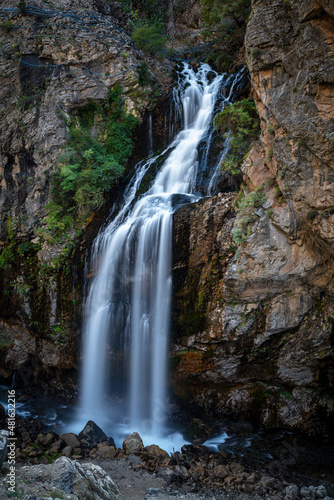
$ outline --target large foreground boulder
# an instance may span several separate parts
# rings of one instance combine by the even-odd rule
[[[61,457],[52,464],[48,465],[43,465],[27,466],[20,469],[17,474],[17,491],[23,490],[27,499],[32,495],[45,497],[47,494],[53,498],[69,498],[72,500],[80,500],[85,498],[89,498],[97,500],[121,500],[121,496],[117,487],[108,474],[100,467],[92,463],[83,464],[65,457]]]

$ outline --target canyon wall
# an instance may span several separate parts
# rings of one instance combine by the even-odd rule
[[[243,163],[244,187],[236,202],[240,210],[234,212],[235,194],[221,194],[181,208],[174,215],[173,298],[171,364],[171,387],[183,405],[213,418],[247,418],[266,426],[282,426],[328,437],[334,425],[334,319],[333,280],[334,196],[333,184],[334,126],[334,69],[333,6],[328,0],[254,0],[246,34],[246,57],[251,77],[252,90],[261,121],[261,137]],[[79,360],[84,263],[87,250],[123,185],[120,181],[78,236],[73,230],[68,241],[55,243],[43,234],[52,175],[69,138],[67,121],[91,102],[103,106],[110,88],[122,84],[125,107],[143,119],[159,101],[159,109],[152,120],[159,129],[155,145],[163,144],[163,133],[169,130],[165,109],[171,84],[169,62],[149,59],[152,83],[143,88],[137,68],[146,60],[142,52],[135,49],[128,34],[128,18],[115,2],[107,3],[101,0],[32,2],[33,11],[13,14],[18,2],[10,0],[1,11],[0,140],[0,251],[0,380],[9,380],[16,370],[24,383],[75,373]],[[174,20],[170,16],[169,29],[177,48],[186,43],[201,42],[200,3],[192,0],[190,10],[186,1],[174,0]],[[132,164],[147,153],[146,123],[139,133]],[[61,12],[72,10],[72,17]],[[238,229],[239,239],[232,239]]]
[[[98,133],[100,117],[94,111],[108,102],[109,90],[120,84],[123,90],[122,97],[125,110],[131,112],[142,120],[154,106],[158,99],[165,103],[171,84],[169,62],[150,60],[150,65],[161,78],[163,89],[154,73],[146,70],[147,82],[144,86],[140,80],[140,67],[146,59],[143,53],[136,49],[129,35],[129,14],[125,14],[116,2],[107,3],[102,0],[67,1],[30,1],[18,8],[18,1],[10,0],[0,10],[1,25],[0,66],[0,254],[0,378],[10,380],[15,370],[25,384],[48,374],[51,381],[63,371],[77,369],[80,344],[81,313],[83,294],[84,262],[94,237],[108,214],[113,202],[126,183],[119,181],[100,206],[83,225],[70,228],[64,238],[54,238],[47,226],[46,217],[51,196],[52,179],[61,155],[70,141],[69,122],[88,112],[93,136]],[[137,132],[134,159],[147,156],[147,122]],[[165,123],[159,117],[161,130]],[[90,117],[89,105],[93,111]]]
[[[254,422],[267,426],[281,426],[333,438],[334,418],[333,244],[334,218],[334,69],[333,6],[329,1],[258,0],[253,2],[245,40],[247,61],[251,76],[252,91],[261,121],[261,137],[243,163],[244,200],[239,207],[234,227],[240,230],[236,245],[224,231],[231,223],[231,212],[226,213],[224,204],[207,202],[211,220],[221,220],[221,224],[208,226],[203,215],[203,203],[182,209],[174,217],[176,243],[181,239],[190,250],[183,253],[176,244],[174,260],[174,307],[180,319],[174,319],[174,342],[171,361],[173,385],[180,401],[204,414],[217,417],[252,418]],[[190,292],[189,283],[195,283],[197,287]],[[198,310],[204,313],[198,321]]]

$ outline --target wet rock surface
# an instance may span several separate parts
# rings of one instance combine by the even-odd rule
[[[53,378],[63,379],[75,376],[80,332],[84,256],[122,187],[118,185],[106,198],[105,203],[94,212],[82,229],[81,237],[72,227],[64,240],[55,241],[46,231],[47,206],[51,196],[51,181],[60,156],[69,142],[69,119],[78,117],[86,105],[101,106],[107,102],[109,90],[120,84],[123,89],[125,109],[144,119],[148,107],[152,106],[153,93],[161,87],[154,73],[145,92],[138,82],[138,68],[145,60],[143,53],[135,48],[129,34],[129,17],[116,2],[109,3],[103,0],[67,1],[38,1],[20,11],[16,0],[8,0],[1,13],[0,53],[0,213],[0,253],[4,248],[8,258],[0,265],[0,377],[8,382],[16,371],[19,383],[28,385],[37,379],[51,383]],[[163,84],[161,113],[167,102],[172,78],[166,77]],[[166,70],[166,61],[155,61],[152,57],[149,62],[164,77]],[[139,141],[134,157],[138,160],[147,155],[147,147]],[[138,132],[138,137],[147,133],[146,122]]]
[[[122,449],[109,446],[107,442],[89,444],[86,439],[69,433],[59,436],[53,432],[40,433],[33,442],[28,430],[18,434],[16,458],[17,462],[17,485],[26,494],[38,494],[43,489],[52,494],[57,490],[73,496],[73,500],[85,498],[82,494],[85,488],[92,492],[93,498],[104,498],[101,492],[111,490],[117,499],[118,490],[124,499],[163,498],[186,498],[197,500],[204,498],[246,498],[250,495],[255,495],[259,498],[282,500],[299,500],[303,498],[333,498],[334,480],[333,470],[334,457],[332,448],[283,431],[261,436],[253,432],[249,424],[241,423],[226,430],[228,439],[214,451],[203,445],[193,444],[184,445],[181,450],[169,454],[156,445],[141,447],[141,437],[137,434],[125,438]],[[124,453],[129,442],[137,443],[135,454]],[[5,480],[9,469],[5,462],[0,480]],[[74,448],[75,439],[79,440],[79,445]],[[73,446],[65,444],[70,439]],[[115,483],[118,489],[115,489],[111,480]]]
[[[238,212],[238,222],[248,226],[243,240],[237,244],[228,238],[228,218],[219,202],[206,200],[181,209],[174,216],[174,246],[173,277],[174,281],[172,375],[175,392],[183,406],[215,417],[251,418],[254,423],[269,427],[286,427],[333,440],[334,416],[333,383],[334,343],[332,320],[334,309],[332,284],[333,268],[332,224],[333,172],[333,131],[334,65],[332,55],[333,12],[329,2],[260,1],[253,2],[251,16],[247,25],[246,44],[247,61],[251,76],[252,89],[261,121],[262,136],[243,164],[245,196],[261,188],[265,199],[260,207],[253,206],[247,213]]]

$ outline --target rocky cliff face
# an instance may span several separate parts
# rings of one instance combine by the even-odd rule
[[[250,201],[261,192],[261,201],[255,204],[249,201],[247,211],[239,210],[236,224],[245,230],[234,257],[218,250],[219,258],[227,259],[227,266],[213,290],[203,301],[207,302],[204,320],[194,326],[193,334],[178,340],[175,350],[173,374],[176,390],[182,400],[216,416],[250,417],[267,426],[282,426],[305,431],[311,434],[330,435],[334,420],[333,245],[334,217],[333,213],[334,93],[334,67],[333,6],[327,1],[270,1],[258,0],[253,2],[246,38],[247,62],[251,73],[252,89],[261,121],[261,140],[254,147],[243,165],[245,184],[244,192]],[[181,330],[188,334],[187,312],[197,308],[204,281],[199,281],[196,294],[184,305],[185,317]],[[192,279],[193,265],[177,292],[179,297],[187,296],[188,282]],[[175,275],[191,261],[192,252],[180,264],[177,252],[175,258]],[[203,257],[202,275],[208,275],[213,264],[209,254]],[[224,222],[210,233],[210,245],[215,242],[223,227]],[[202,205],[191,208],[191,217],[197,217],[200,225]],[[214,208],[215,218],[224,217],[224,210],[218,205]],[[189,242],[197,238],[198,228],[197,224],[189,234]],[[181,215],[176,214],[176,232]],[[181,230],[176,240],[185,233]]]
[[[334,149],[334,69],[333,6],[328,0],[256,0],[253,4],[246,35],[246,52],[253,93],[261,120],[262,135],[243,164],[247,209],[234,213],[232,195],[222,195],[182,208],[174,216],[173,324],[171,362],[173,388],[181,401],[215,417],[251,418],[268,426],[282,426],[328,436],[334,419],[333,245],[334,225],[333,157]],[[101,222],[96,214],[69,250],[65,242],[55,244],[41,236],[44,225],[45,207],[50,198],[50,181],[58,159],[69,138],[66,122],[70,116],[76,117],[90,101],[103,104],[111,87],[121,83],[127,109],[142,117],[152,107],[157,89],[151,85],[144,89],[138,83],[138,67],[143,61],[143,54],[135,50],[127,33],[127,19],[114,2],[107,3],[102,0],[32,2],[32,9],[18,13],[16,1],[10,0],[0,12],[1,24],[0,94],[1,98],[0,203],[1,214],[0,229],[0,377],[7,380],[16,369],[26,383],[46,372],[53,376],[76,367],[79,334],[84,254]],[[174,20],[169,27],[176,36],[176,47],[184,39],[191,43],[200,41],[200,3],[192,0],[190,10],[187,2],[176,0],[165,4],[174,7]],[[236,245],[231,235],[233,224],[244,231]],[[163,129],[168,125],[161,113],[152,120]],[[164,63],[149,61],[158,66],[157,74],[168,75]],[[170,81],[166,77],[163,87],[168,90]]]
[[[1,31],[0,60],[0,136],[1,140],[0,157],[0,287],[0,377],[9,378],[16,369],[26,381],[46,371],[53,374],[76,366],[82,297],[84,255],[101,222],[96,212],[83,228],[80,236],[70,230],[67,241],[53,241],[45,232],[46,205],[50,200],[50,185],[59,157],[69,141],[68,120],[79,115],[92,101],[97,108],[106,102],[109,90],[119,83],[122,87],[125,109],[142,118],[155,102],[160,88],[155,76],[151,73],[151,85],[141,86],[138,69],[144,60],[144,54],[136,49],[128,33],[128,15],[124,14],[116,2],[107,3],[102,0],[29,2],[19,10],[17,1],[10,0],[0,10]],[[169,83],[163,62],[150,62],[163,78],[164,88],[168,91]],[[147,154],[147,150],[139,145],[137,154]]]

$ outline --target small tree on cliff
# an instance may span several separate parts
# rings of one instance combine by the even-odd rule
[[[208,25],[215,25],[220,23],[224,19],[230,18],[239,26],[244,24],[250,12],[251,6],[251,0],[201,0],[203,21]]]
[[[208,58],[208,62],[221,71],[228,71],[231,65],[239,59],[239,50],[243,45],[246,26],[246,22],[251,10],[251,0],[201,0],[201,12],[204,25],[203,38],[207,40],[216,41],[217,45],[212,55]]]

